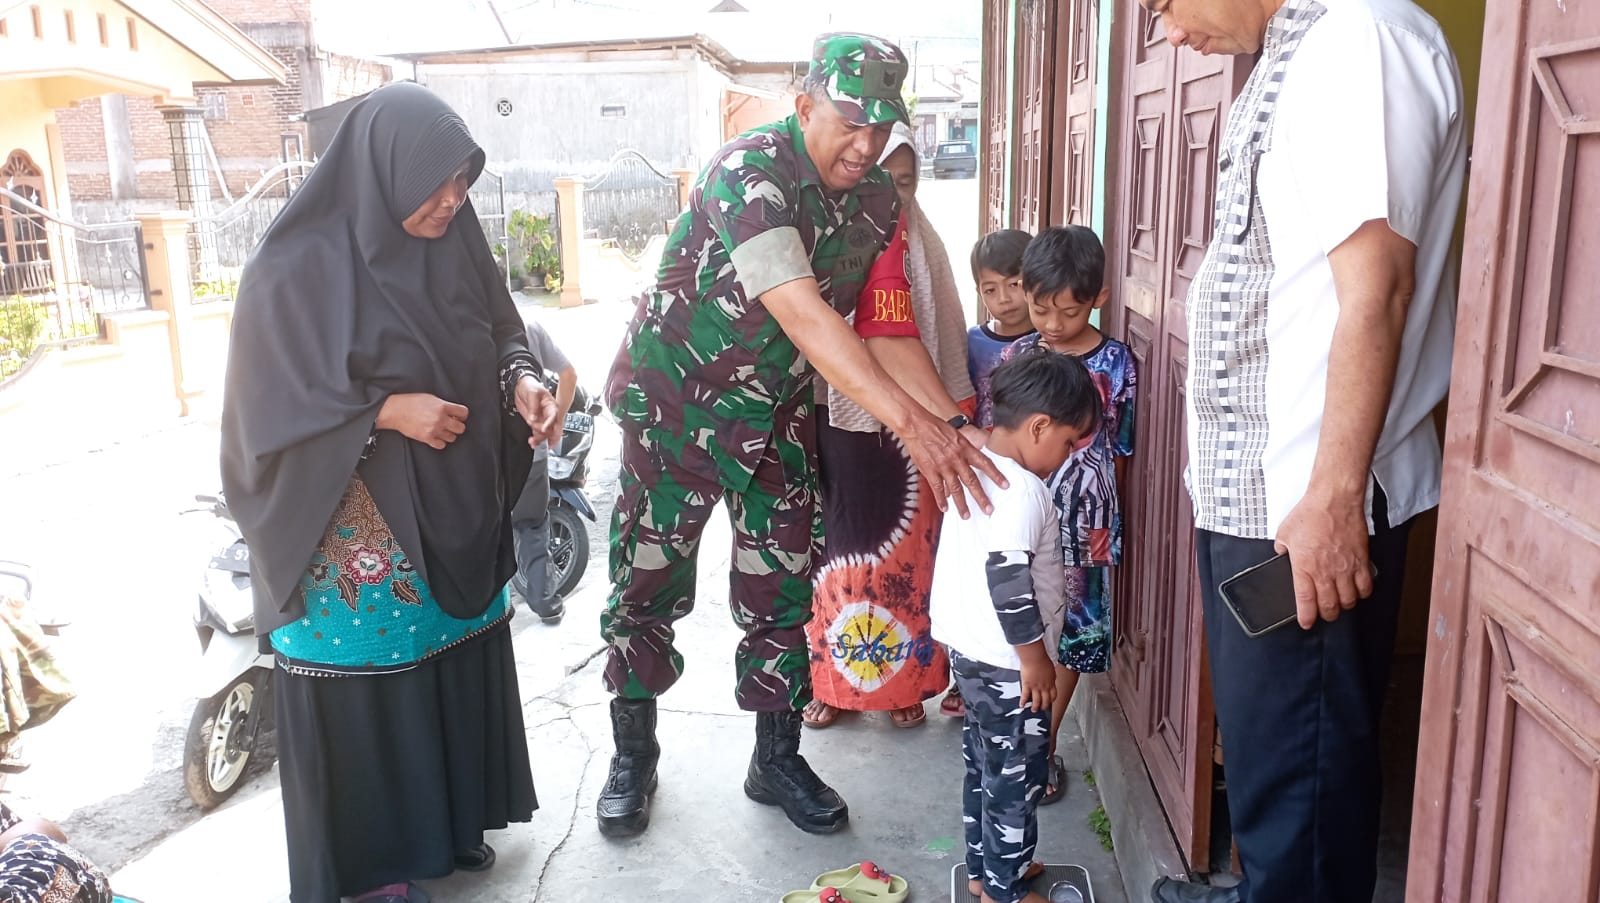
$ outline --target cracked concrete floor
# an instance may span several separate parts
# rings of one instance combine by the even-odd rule
[[[826,731],[806,731],[802,747],[815,767],[851,804],[851,825],[835,835],[814,838],[792,827],[779,810],[746,800],[740,789],[754,734],[753,719],[736,708],[732,696],[732,654],[738,635],[727,610],[725,580],[729,542],[726,518],[715,517],[702,545],[700,597],[697,611],[681,623],[679,639],[689,665],[683,679],[661,702],[659,733],[663,753],[650,830],[640,837],[616,842],[600,837],[593,805],[606,776],[611,744],[596,625],[606,591],[599,564],[569,603],[564,623],[550,627],[522,614],[513,625],[539,806],[532,822],[490,834],[499,859],[492,871],[422,882],[437,901],[573,901],[683,899],[702,901],[775,901],[786,891],[807,887],[815,875],[868,858],[909,879],[914,902],[948,899],[951,867],[959,861],[960,722],[932,714],[923,729],[894,730],[884,715],[850,715]],[[232,901],[282,901],[288,899],[276,771],[261,776],[233,802],[171,838],[114,876],[119,891],[156,903],[215,901],[219,896],[216,875]],[[1099,801],[1081,776],[1087,754],[1069,723],[1061,748],[1071,773],[1066,800],[1041,810],[1040,859],[1084,864],[1090,871],[1100,903],[1124,903],[1113,857],[1101,848],[1086,819]]]

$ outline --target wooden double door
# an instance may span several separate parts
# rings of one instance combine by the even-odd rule
[[[1446,469],[1433,583],[1407,893],[1410,903],[1600,901],[1600,530],[1600,305],[1593,302],[1600,275],[1600,5],[1488,0],[1482,83],[1478,100],[1445,456]],[[1230,102],[1249,73],[1250,59],[1205,58],[1166,45],[1159,21],[1131,5],[1117,25],[1114,148],[1107,258],[1118,303],[1112,328],[1132,345],[1141,369],[1137,478],[1130,483],[1128,554],[1119,585],[1113,681],[1183,854],[1198,871],[1208,862],[1213,724],[1193,561],[1191,508],[1181,478],[1185,462],[1186,293],[1209,240],[1216,148]]]
[[[1214,727],[1194,559],[1192,507],[1181,477],[1187,460],[1184,398],[1187,361],[1186,294],[1210,240],[1218,148],[1230,102],[1249,74],[1249,58],[1207,57],[1168,44],[1159,18],[1130,3],[1115,28],[1117,78],[1110,108],[1119,112],[1112,136],[1112,187],[1106,237],[1108,274],[1114,298],[1110,329],[1132,348],[1141,377],[1136,426],[1139,449],[1129,483],[1124,563],[1116,587],[1116,622],[1112,681],[1183,855],[1194,870],[1204,871],[1208,862]]]
[[[1430,620],[1407,901],[1418,902],[1600,901],[1600,502],[1600,306],[1594,299],[1600,280],[1600,7],[1593,3],[1530,3],[1489,0],[1478,111],[1446,444],[1446,466]]]
[[[987,0],[984,6],[985,39],[984,120],[986,144],[982,175],[982,233],[1013,227],[1034,233],[1050,225],[1073,224],[1090,225],[1094,211],[1098,16],[1098,0]],[[1014,52],[1005,53],[1013,17],[1015,21]],[[999,98],[1006,98],[1009,85],[1011,116]]]

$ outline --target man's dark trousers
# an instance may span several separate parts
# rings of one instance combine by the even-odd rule
[[[1197,558],[1216,711],[1225,752],[1228,807],[1246,881],[1239,887],[1242,903],[1371,903],[1376,881],[1376,857],[1381,793],[1380,716],[1389,676],[1411,523],[1389,528],[1383,493],[1375,489],[1374,512],[1377,533],[1369,539],[1370,556],[1378,571],[1373,594],[1331,623],[1319,621],[1309,632],[1292,623],[1257,638],[1247,637],[1217,591],[1219,582],[1274,555],[1274,543],[1197,530]]]

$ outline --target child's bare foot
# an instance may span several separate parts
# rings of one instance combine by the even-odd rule
[[[1024,881],[1036,879],[1044,873],[1044,865],[1036,861],[1030,864],[1023,876]],[[969,879],[968,889],[970,894],[986,898],[983,893],[983,887],[981,879]]]

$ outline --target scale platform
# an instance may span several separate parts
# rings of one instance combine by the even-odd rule
[[[1045,864],[1043,873],[1032,881],[1032,889],[1054,903],[1095,903],[1089,874],[1083,866],[1064,864]],[[970,893],[967,887],[968,875],[964,862],[953,866],[951,882],[951,903],[981,903],[981,898]]]

